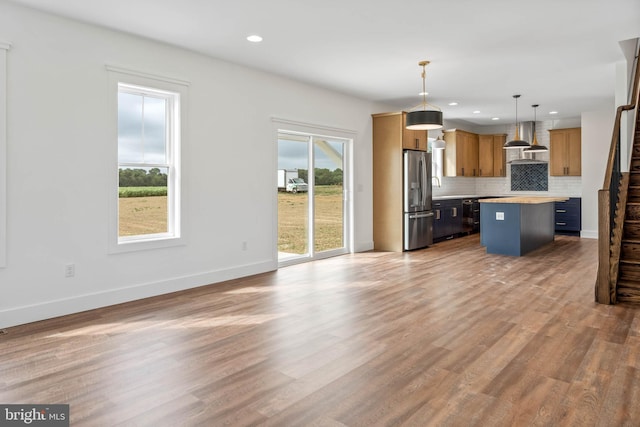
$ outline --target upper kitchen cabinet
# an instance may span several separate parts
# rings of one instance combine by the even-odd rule
[[[494,177],[506,177],[506,151],[504,148],[506,141],[507,134],[501,134],[497,135],[493,135],[494,164]]]
[[[506,176],[506,155],[503,147],[506,140],[506,134],[497,134],[493,135],[478,135],[478,176],[483,177],[501,177]]]
[[[444,155],[444,176],[463,176],[470,177],[479,176],[479,142],[478,135],[469,132],[453,129],[444,131],[444,139],[446,144]]]
[[[557,129],[549,130],[550,134],[550,175],[555,176],[581,176],[581,128],[568,128],[566,129]]]
[[[405,128],[406,118],[406,112],[393,112],[391,113],[385,113],[373,114],[374,128],[377,128],[379,134],[384,134],[384,140],[394,148],[392,149],[400,150],[400,156],[403,149],[409,149],[414,150],[427,151],[428,143],[428,130],[410,130]]]
[[[406,119],[406,114],[404,111],[402,114],[402,127],[403,131],[402,136],[402,149],[410,149],[414,150],[427,151],[428,141],[428,131],[424,130],[412,130],[406,129],[405,125]]]

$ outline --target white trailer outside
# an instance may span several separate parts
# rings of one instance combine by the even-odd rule
[[[308,192],[308,184],[304,182],[303,178],[299,178],[297,169],[278,169],[278,175],[277,186],[279,191],[294,192],[292,193],[303,192]]]

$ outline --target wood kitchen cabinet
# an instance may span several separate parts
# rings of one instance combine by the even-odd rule
[[[426,130],[409,130],[404,127],[404,121],[407,114],[403,113],[403,127],[402,144],[402,148],[423,151],[427,151],[428,134]]]
[[[569,128],[565,129],[557,129],[549,130],[550,134],[550,175],[555,176],[581,176],[581,128]]]
[[[374,249],[388,251],[403,252],[403,149],[418,149],[425,152],[427,148],[427,131],[413,131],[405,129],[405,112],[396,113],[384,113],[372,115],[373,123],[373,229]]]
[[[506,140],[506,134],[492,134],[488,135],[478,135],[478,176],[483,177],[501,177],[506,176],[506,155],[503,147]]]
[[[479,168],[478,162],[479,160],[479,140],[478,135],[469,132],[454,129],[444,131],[444,139],[446,144],[444,155],[444,176],[465,176],[469,177],[478,176]]]

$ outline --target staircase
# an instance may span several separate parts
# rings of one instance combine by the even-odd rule
[[[640,302],[640,123],[637,122],[632,152],[632,156],[629,174],[622,180],[628,179],[628,188],[625,199],[624,190],[627,183],[623,181],[620,189],[621,193],[619,206],[625,206],[620,254],[616,292],[616,301],[621,302]],[[626,207],[624,202],[626,198]]]
[[[602,304],[614,304],[621,302],[640,303],[640,101],[640,67],[637,66],[637,54],[634,66],[634,79],[630,96],[630,103],[617,108],[612,137],[603,186],[598,192],[598,270],[595,288],[595,301]],[[634,122],[633,137],[629,172],[623,172],[621,165],[622,151],[626,150],[627,144],[621,140],[621,122],[623,114]],[[640,53],[640,42],[635,49]]]

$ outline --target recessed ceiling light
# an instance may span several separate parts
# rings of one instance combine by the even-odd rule
[[[262,41],[263,39],[261,36],[257,35],[251,35],[247,37],[247,40],[251,42],[257,43]]]
[[[493,117],[491,120],[495,121],[500,120],[498,117]]]
[[[552,111],[548,113],[551,115],[554,115],[559,113],[556,111]]]
[[[451,102],[447,105],[452,106],[456,106],[459,104],[456,102]]]
[[[479,114],[482,112],[478,110],[476,110],[472,112],[474,113],[472,114]]]

